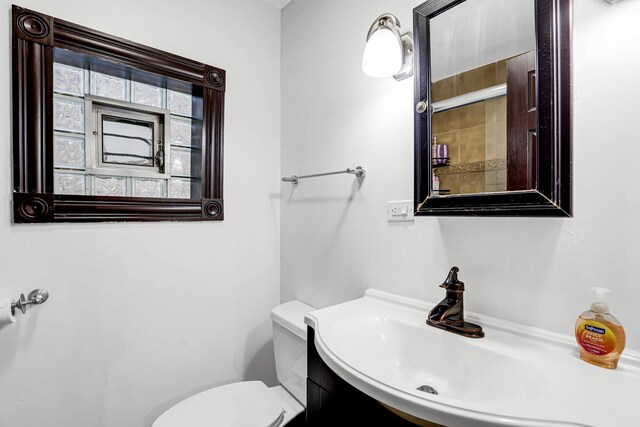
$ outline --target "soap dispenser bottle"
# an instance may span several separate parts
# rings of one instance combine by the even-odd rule
[[[611,314],[607,305],[603,302],[605,294],[610,292],[607,288],[595,287],[590,289],[596,293],[597,299],[591,306],[589,310],[581,314],[577,320],[575,332],[576,339],[580,347],[580,357],[585,361],[594,365],[610,369],[615,369],[625,346],[626,338],[624,330],[619,321]]]

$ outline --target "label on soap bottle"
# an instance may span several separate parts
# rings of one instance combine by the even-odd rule
[[[598,356],[605,356],[612,352],[616,347],[616,338],[613,332],[606,326],[596,321],[590,320],[584,321],[579,325],[577,332],[578,332],[577,340],[580,346],[588,353]]]

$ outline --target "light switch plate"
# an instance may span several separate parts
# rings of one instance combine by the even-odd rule
[[[404,201],[391,201],[387,202],[387,218],[389,222],[414,222],[413,201],[411,200],[406,200]]]

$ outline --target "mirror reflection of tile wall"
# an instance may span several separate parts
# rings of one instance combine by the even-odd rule
[[[432,136],[436,138],[437,144],[448,144],[449,166],[433,168],[440,181],[440,189],[449,190],[451,194],[464,194],[506,191],[507,187],[506,96],[496,98],[434,114],[432,120]],[[437,102],[497,85],[506,83],[506,60],[502,60],[434,82],[432,86],[432,101]]]

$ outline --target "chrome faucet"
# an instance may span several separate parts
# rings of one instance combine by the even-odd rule
[[[456,267],[452,267],[446,280],[439,286],[446,290],[446,297],[429,312],[427,320],[428,325],[468,337],[475,338],[481,338],[485,336],[481,326],[464,321],[464,308],[463,301],[464,283],[458,280],[457,274],[460,270]]]

